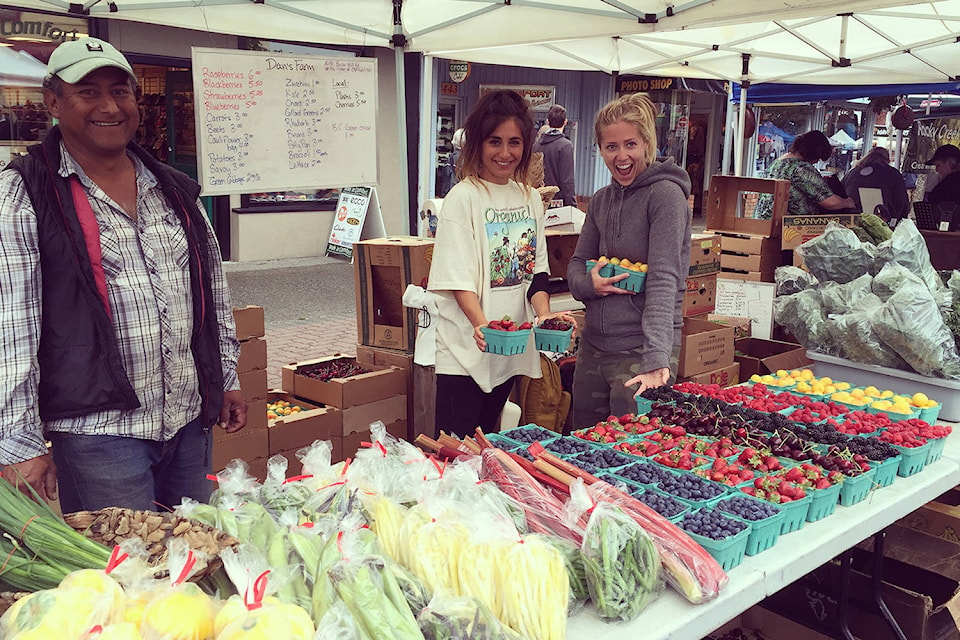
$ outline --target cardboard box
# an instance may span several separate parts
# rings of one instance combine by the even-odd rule
[[[901,519],[898,524],[923,533],[955,544],[960,545],[960,490],[955,488],[950,490]]]
[[[774,282],[773,272],[766,273],[758,271],[747,271],[727,269],[722,269],[718,275],[723,278],[739,280],[751,282]]]
[[[268,402],[275,402],[279,400],[285,400],[300,406],[303,411],[268,421],[269,442],[268,448],[271,455],[287,450],[295,450],[310,445],[316,440],[329,440],[342,436],[342,411],[332,407],[316,406],[281,391],[271,391],[268,396]]]
[[[558,229],[566,231],[570,231],[578,234],[581,230],[586,215],[579,208],[570,206],[549,207],[545,212],[545,227],[549,229]]]
[[[769,276],[771,282],[775,268],[783,264],[781,253],[778,249],[777,251],[763,254],[737,253],[723,251],[720,256],[720,262],[722,270],[730,270],[750,272],[759,272],[765,276]]]
[[[691,239],[691,248],[689,276],[708,275],[720,271],[720,262],[721,240],[720,236],[713,234],[692,234]]]
[[[232,434],[226,434],[218,438],[214,438],[212,453],[212,467],[215,473],[221,471],[233,460],[238,459],[248,461],[268,455],[268,435],[266,429],[251,429],[249,427]],[[215,433],[218,431],[224,433],[221,429],[214,427]]]
[[[341,460],[350,457],[354,457],[363,444],[372,441],[372,432],[368,429],[361,431],[355,432],[342,438]],[[397,438],[402,438],[402,434],[407,431],[407,426],[402,420],[386,425],[387,432]],[[336,462],[340,460],[333,459]]]
[[[955,535],[950,533],[945,537],[933,537],[927,533],[910,527],[903,518],[885,529],[884,556],[954,579],[960,579],[960,547]],[[856,545],[860,548],[872,552],[873,548],[873,538],[869,538]]]
[[[358,328],[358,342],[362,344],[413,351],[420,310],[402,306],[402,297],[407,285],[414,284],[426,287],[433,253],[433,239],[410,237],[388,237],[354,242],[354,267]]]
[[[265,333],[264,309],[260,306],[251,306],[253,305],[241,308],[233,308],[233,312],[236,328],[236,334],[237,340],[243,341],[254,337],[263,337]]]
[[[705,385],[710,384],[715,384],[721,387],[728,387],[739,383],[739,375],[740,367],[739,363],[735,362],[732,365],[690,376],[680,377],[680,381],[687,381]]]
[[[781,230],[781,220],[786,213],[789,193],[789,181],[727,176],[711,176],[707,200],[707,213],[706,232],[744,234],[769,237],[779,237]],[[767,193],[774,195],[773,214],[770,220],[752,219],[753,210],[749,203],[756,203],[756,194]]]
[[[807,358],[805,348],[796,344],[750,337],[735,340],[736,355],[735,359],[740,365],[740,379],[747,381],[753,374],[761,375],[772,374],[779,370],[803,369],[812,366],[812,361]]]
[[[240,354],[238,359],[237,370],[238,374],[260,369],[266,369],[267,363],[267,345],[265,340],[258,338],[253,338],[240,342]]]
[[[263,430],[267,429],[267,418],[266,411],[267,402],[265,398],[248,403],[247,422],[243,430],[252,430],[256,429]],[[225,433],[222,429],[216,428],[216,432]]]
[[[682,316],[692,316],[706,313],[715,310],[717,287],[717,274],[692,277],[686,279],[687,290],[683,300],[682,311]]]
[[[298,369],[320,363],[343,359],[355,361],[352,357],[335,354],[328,357],[294,363],[283,367],[281,373],[283,390],[310,401],[342,409],[392,397],[406,392],[407,381],[405,372],[395,367],[388,367],[377,365],[363,365],[370,372],[347,378],[336,378],[324,382],[298,374]]]
[[[678,376],[687,377],[713,370],[729,367],[734,361],[734,346],[733,329],[700,319],[686,318],[682,329],[680,358]]]
[[[574,253],[579,239],[579,232],[567,231],[552,229],[546,229],[546,239],[548,255],[548,264],[551,277],[566,278],[568,264]]]
[[[402,421],[406,430],[407,403],[407,395],[401,394],[389,398],[351,407],[342,411],[342,430],[341,435],[345,437],[357,432],[369,431],[372,423],[379,421],[388,426]],[[409,439],[405,429],[398,437],[405,440]]]
[[[749,254],[765,255],[770,254],[779,254],[781,250],[780,243],[777,239],[763,236],[741,235],[721,234],[720,239],[721,251]]]
[[[858,225],[860,218],[860,214],[841,213],[837,214],[827,214],[783,216],[782,223],[781,249],[792,249],[815,237],[822,234],[829,222],[833,221],[845,227],[851,228]]]
[[[424,378],[420,380],[420,388],[429,384],[429,389],[418,389],[417,380],[422,377],[414,375],[414,369],[413,354],[402,351],[364,345],[357,345],[357,362],[363,365],[369,364],[384,366],[392,366],[402,369],[406,376],[406,394],[408,398],[407,409],[407,422],[413,434],[422,433],[433,434],[434,426],[432,419],[434,414],[432,409],[427,413],[414,411],[415,403],[412,399],[420,395],[431,405],[435,405],[435,377],[432,381]],[[424,421],[429,417],[431,421],[428,425]]]
[[[881,593],[886,604],[907,638],[914,640],[956,640],[960,635],[950,610],[960,606],[960,587],[955,576],[946,576],[923,567],[912,565],[888,556],[884,559]],[[841,575],[839,563],[829,562],[764,600],[764,605],[779,613],[814,626],[833,626],[838,618]],[[876,611],[872,595],[872,553],[855,547],[851,552],[854,560],[851,575],[848,615],[849,627],[856,638],[873,640],[893,640],[893,633],[883,617]]]
[[[269,457],[260,457],[246,461],[248,465],[248,474],[252,476],[262,483],[265,479],[266,475],[267,465]]]
[[[267,397],[268,385],[268,378],[266,369],[257,369],[238,374],[242,394],[244,398],[248,403],[253,401],[265,399]]]
[[[733,638],[749,638],[759,640],[833,640],[830,636],[826,635],[800,623],[789,619],[759,605],[755,605],[710,634],[703,640],[729,640]]]
[[[751,326],[752,322],[750,318],[713,314],[708,314],[706,318],[708,321],[713,322],[734,328],[734,336],[735,340],[740,338],[751,337]]]

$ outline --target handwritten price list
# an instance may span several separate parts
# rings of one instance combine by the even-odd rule
[[[306,189],[376,183],[376,68],[374,59],[339,59],[195,48],[193,54],[199,151],[198,156],[201,182],[207,195],[263,191]]]

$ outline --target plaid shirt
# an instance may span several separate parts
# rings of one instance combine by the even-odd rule
[[[110,410],[41,424],[38,407],[39,370],[37,357],[41,322],[41,278],[36,214],[18,171],[0,171],[0,322],[4,357],[0,361],[0,465],[23,461],[47,453],[43,430],[93,435],[116,435],[164,442],[201,413],[197,371],[191,349],[193,311],[187,240],[178,219],[165,198],[154,175],[132,154],[137,176],[137,220],[132,220],[101,188],[91,181],[61,143],[60,176],[78,175],[98,221],[111,316],[125,371],[140,401],[140,408],[127,411]],[[239,351],[226,281],[219,261],[214,261],[210,276],[220,334],[220,348],[225,391],[239,389],[236,367]],[[220,255],[215,237],[208,224],[207,240],[211,257]]]

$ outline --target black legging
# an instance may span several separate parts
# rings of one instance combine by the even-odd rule
[[[514,383],[514,377],[494,388],[490,393],[484,393],[470,376],[437,374],[436,395],[435,436],[441,431],[459,436],[473,436],[478,425],[486,432],[498,431],[499,418]]]

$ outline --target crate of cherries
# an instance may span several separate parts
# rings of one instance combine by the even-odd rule
[[[341,359],[330,360],[310,365],[305,365],[297,367],[296,374],[302,376],[322,382],[328,382],[334,379],[342,379],[372,372],[360,365],[354,360],[350,358],[339,358]]]

